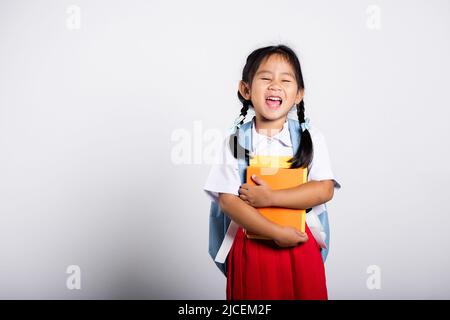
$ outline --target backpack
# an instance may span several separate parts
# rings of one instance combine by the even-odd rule
[[[217,201],[211,201],[209,220],[209,254],[217,266],[226,277],[227,273],[227,256],[232,244],[234,237],[239,226],[228,217],[221,209]],[[326,246],[321,248],[322,261],[325,262],[328,254],[329,248],[330,233],[329,229],[328,214],[325,203],[307,210],[307,222],[312,232],[310,223],[317,221],[316,216],[320,224],[316,223],[317,228],[315,232],[320,232]],[[252,145],[251,138],[251,128],[253,121],[248,121],[237,128],[237,141],[234,141],[241,147],[250,151]],[[300,132],[300,126],[298,121],[293,119],[288,118],[290,135],[293,147],[293,154],[295,154],[299,146]],[[241,182],[245,184],[246,169],[249,163],[249,157],[238,153],[238,165]],[[308,219],[309,214],[314,219]]]

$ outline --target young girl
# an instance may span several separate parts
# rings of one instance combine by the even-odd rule
[[[302,209],[312,208],[325,203],[333,198],[334,188],[341,188],[332,173],[325,140],[318,129],[309,125],[309,121],[304,117],[304,86],[300,63],[295,53],[288,46],[280,45],[257,49],[248,56],[239,85],[238,96],[243,105],[237,126],[243,125],[248,109],[253,108],[256,116],[251,120],[251,157],[260,156],[279,156],[289,158],[289,168],[308,167],[308,182],[294,188],[279,190],[273,190],[258,176],[251,177],[256,184],[242,183],[238,170],[238,162],[229,137],[225,140],[220,157],[221,162],[213,165],[204,188],[208,195],[219,204],[221,210],[238,226],[227,260],[227,299],[327,299],[325,272],[319,244],[322,240],[318,234],[312,235],[310,228],[306,224],[305,233],[300,232],[293,228],[280,226],[267,219],[258,212],[256,208],[269,206]],[[299,123],[299,147],[294,155],[289,127],[288,114],[291,109],[296,109]],[[253,232],[273,240],[259,240],[246,238],[245,230]]]

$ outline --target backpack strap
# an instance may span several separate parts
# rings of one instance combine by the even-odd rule
[[[224,213],[217,202],[213,201],[212,200],[211,205],[209,221],[209,253],[219,269],[220,269],[226,277],[227,271],[227,257],[233,243],[237,231],[239,227],[235,222],[231,221],[227,214]],[[242,183],[244,183],[246,171],[249,161],[249,154],[242,151],[251,149],[251,126],[253,121],[249,121],[240,126],[240,127],[236,132],[235,141],[233,141],[232,151],[237,153],[239,175]]]
[[[330,232],[328,214],[327,208],[326,204],[323,204],[324,211],[320,213],[318,213],[318,217],[321,223],[323,232],[323,235],[325,239],[325,243],[326,247],[325,248],[321,248],[321,253],[324,264],[325,262],[329,251],[330,239]]]
[[[326,204],[322,204],[306,210],[307,216],[307,221],[312,233],[317,235],[324,240],[321,246],[321,253],[324,264],[325,263],[329,250],[330,237],[330,233],[328,215]],[[293,119],[288,118],[289,124],[290,135],[293,148],[293,154],[295,155],[297,151],[300,144],[300,125],[298,121]],[[317,221],[314,217],[318,217],[319,223],[313,223]]]

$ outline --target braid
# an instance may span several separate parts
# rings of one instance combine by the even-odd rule
[[[249,150],[243,148],[239,145],[238,140],[238,135],[239,127],[243,124],[247,114],[248,110],[251,105],[251,102],[242,98],[242,102],[243,106],[240,111],[240,116],[242,116],[242,120],[237,124],[237,128],[234,133],[230,135],[229,144],[229,146],[233,156],[238,159],[238,156],[248,158],[249,156]],[[238,93],[238,94],[241,98],[240,93]]]
[[[300,136],[299,147],[296,153],[293,158],[288,161],[291,162],[291,168],[307,167],[312,161],[313,153],[313,148],[311,136],[309,130],[307,129],[303,131],[300,124]],[[305,110],[303,98],[297,107],[297,115],[299,123],[305,122],[305,117],[304,112]]]
[[[240,111],[240,115],[244,117],[243,118],[239,123],[238,126],[242,125],[244,121],[248,111],[249,107],[252,104],[248,101],[245,101],[243,104],[243,106]]]
[[[298,120],[300,124],[304,122],[305,122],[304,113],[305,110],[303,98],[302,100],[297,107],[297,112]]]

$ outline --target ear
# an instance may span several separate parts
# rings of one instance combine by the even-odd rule
[[[304,89],[299,89],[296,96],[295,101],[296,104],[298,104],[303,100],[304,94]]]
[[[238,89],[241,95],[247,100],[251,100],[250,88],[249,88],[248,84],[241,80],[239,83],[239,87]]]

